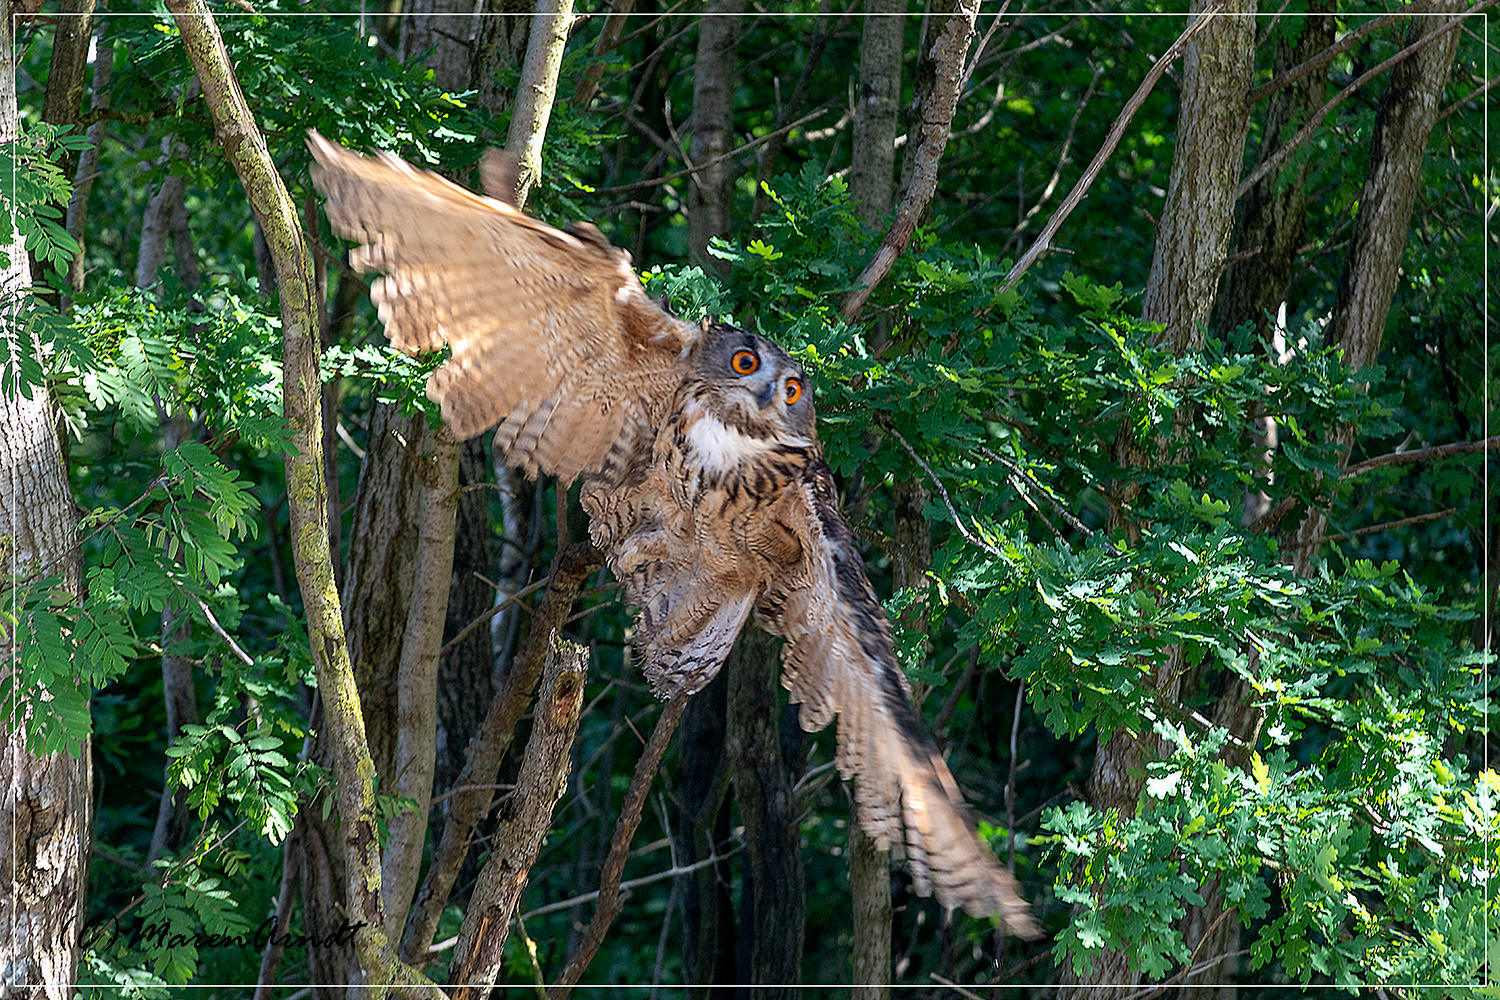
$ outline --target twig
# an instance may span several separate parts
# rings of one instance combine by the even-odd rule
[[[663,709],[650,739],[643,751],[625,798],[601,875],[598,900],[593,917],[578,948],[549,992],[550,1000],[565,1000],[596,954],[609,927],[619,910],[620,879],[629,851],[630,841],[640,820],[649,787],[660,765],[662,757],[690,697],[685,689],[680,688]]]
[[[1288,157],[1317,131],[1328,112],[1371,79],[1413,55],[1428,44],[1459,25],[1463,19],[1463,15],[1452,19],[1440,28],[1427,34],[1361,75],[1341,90],[1310,117],[1303,127],[1240,182],[1234,193],[1235,200],[1240,199],[1261,179],[1279,168]]]
[[[1013,473],[1012,483],[1018,486],[1017,479],[1038,487],[1072,529],[1089,538],[1094,537],[1096,533],[1075,516],[1053,493],[1047,486],[1042,483],[1028,470],[1023,469],[986,447],[978,449],[982,455],[1005,466]],[[1105,548],[1111,555],[1118,556],[1123,554],[1116,546],[1106,540],[1103,544]]]
[[[717,854],[686,865],[675,865],[660,872],[630,880],[622,881],[617,888],[621,891],[626,891],[693,872],[729,859],[740,853],[743,847],[737,847],[722,854]],[[601,894],[596,890],[564,900],[545,904],[521,914],[523,918],[530,918],[572,908],[577,905],[596,900]],[[630,852],[634,855],[641,852]]]
[[[1325,65],[1341,53],[1354,45],[1365,36],[1401,18],[1408,18],[1434,6],[1430,1],[1407,4],[1400,14],[1390,14],[1375,18],[1351,30],[1333,44],[1250,92],[1246,102],[1252,106]]]
[[[194,599],[198,605],[211,629],[222,638],[238,658],[247,666],[253,666],[254,661],[223,628],[207,605],[202,599],[195,596]]]
[[[775,138],[835,109],[833,105],[825,105],[778,129],[750,141],[741,146],[677,172],[645,180],[609,187],[597,187],[574,192],[579,196],[593,196],[617,194],[660,185],[692,175],[701,170],[759,147]]]
[[[544,587],[550,582],[550,578],[543,578],[507,597],[486,610],[463,628],[447,643],[441,648],[440,655],[446,657],[470,634],[481,625],[489,621],[492,617],[511,605],[518,603],[531,594]]]
[[[1126,127],[1149,95],[1155,84],[1191,40],[1211,22],[1214,16],[1226,6],[1227,0],[1220,0],[1211,8],[1201,13],[1166,51],[1146,75],[1111,127],[1098,153],[1034,242],[1016,263],[1000,287],[1000,293],[1011,289],[1035,261],[1050,248],[1052,238],[1089,189],[1122,137]]]
[[[971,534],[956,510],[946,489],[929,465],[921,458],[901,434],[892,427],[886,430],[899,442],[912,458],[926,473],[937,489],[957,528],[964,538],[997,558],[1004,559],[1003,552]]]

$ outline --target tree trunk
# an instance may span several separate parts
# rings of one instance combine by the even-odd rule
[[[862,28],[860,74],[851,145],[850,197],[860,217],[877,229],[890,211],[895,191],[895,140],[899,130],[905,3],[900,0],[868,0]],[[868,988],[853,991],[861,1000],[886,1000],[892,975],[892,902],[889,852],[879,848],[860,823],[856,797],[851,794],[847,844],[852,901],[853,938],[850,951],[851,983]],[[889,323],[882,322],[873,333],[875,343],[889,340]]]
[[[778,708],[780,643],[753,625],[747,625],[723,670],[728,677],[725,749],[733,770],[736,801],[745,832],[747,862],[741,902],[739,982],[754,984],[750,997],[796,996],[796,990],[770,990],[763,987],[800,982],[805,926],[805,889],[799,819],[793,798],[795,775],[801,771],[801,733],[793,715]],[[784,740],[781,732],[789,727],[792,739]]]
[[[203,92],[219,143],[245,190],[254,217],[265,234],[276,271],[284,347],[282,381],[283,409],[291,432],[285,466],[294,561],[328,735],[333,747],[333,785],[340,823],[338,832],[347,864],[341,887],[346,908],[339,926],[351,931],[362,981],[387,983],[414,992],[435,993],[437,988],[395,957],[386,934],[380,891],[380,857],[372,766],[347,648],[329,538],[318,359],[320,316],[311,258],[297,214],[241,91],[213,17],[200,0],[167,0]],[[333,930],[308,926],[311,935]]]
[[[726,159],[713,162],[731,149],[733,133],[733,99],[737,48],[745,0],[708,0],[699,24],[689,159],[693,171],[689,186],[688,218],[689,230],[689,260],[712,273],[727,274],[726,263],[707,254],[710,238],[728,234],[736,173],[734,164]]]
[[[1149,281],[1142,305],[1143,319],[1164,325],[1156,338],[1180,353],[1198,348],[1229,245],[1236,187],[1248,128],[1247,94],[1252,77],[1254,46],[1253,0],[1238,0],[1203,29],[1185,50],[1176,148]],[[1145,763],[1164,752],[1157,738],[1120,731],[1101,739],[1086,790],[1093,808],[1134,814],[1144,785]],[[1063,972],[1063,995],[1072,998],[1115,996],[1117,988],[1138,983],[1141,975],[1124,951],[1104,951],[1083,976],[1074,975],[1070,964]],[[1183,648],[1174,645],[1162,656],[1149,681],[1165,699],[1178,700],[1183,660]],[[1117,445],[1117,460],[1126,465],[1145,465],[1170,446],[1167,441],[1141,443],[1125,436]],[[1128,502],[1112,516],[1129,521]],[[1207,5],[1194,4],[1195,14]]]
[[[441,86],[466,88],[471,78],[472,47],[479,19],[475,17],[475,0],[408,0],[403,6],[400,33],[399,60],[404,63],[411,63],[416,56],[431,49],[423,63],[434,72],[434,80]]]
[[[0,852],[7,858],[0,871],[6,890],[0,894],[0,960],[5,992],[57,1000],[73,995],[68,984],[76,981],[91,829],[91,746],[87,738],[70,753],[33,754],[26,745],[27,720],[20,718],[0,727]],[[29,400],[12,385],[0,385],[0,551],[3,572],[24,579],[31,574],[59,572],[68,591],[81,592],[81,556],[75,541],[76,516],[54,423],[49,393],[35,387]],[[23,241],[14,230],[4,234],[4,254],[9,263],[0,274],[0,296],[8,307],[0,328],[9,357],[19,352],[16,338],[30,335],[14,321],[16,305],[32,281]],[[12,21],[7,10],[0,31],[0,142],[13,142],[19,133]],[[0,671],[9,671],[19,655],[16,636],[0,623]]]
[[[78,242],[78,251],[70,261],[68,270],[69,288],[75,295],[83,290],[85,275],[85,225],[87,218],[89,199],[98,165],[99,151],[107,123],[100,121],[89,126],[86,134],[89,145],[80,155],[73,176],[73,188],[70,195],[65,224],[66,231]],[[113,43],[106,41],[107,18],[98,21],[95,37],[97,44],[91,105],[95,111],[109,106],[109,83],[112,73]]]
[[[1420,170],[1457,47],[1459,18],[1425,17],[1408,22],[1405,44],[1423,44],[1413,56],[1393,67],[1386,92],[1382,98],[1370,144],[1365,179],[1354,224],[1351,245],[1324,340],[1341,346],[1345,363],[1355,369],[1373,364],[1378,357],[1407,239]],[[1309,571],[1325,533],[1326,517],[1315,511],[1302,520],[1290,542],[1294,567],[1300,574]],[[1346,462],[1354,433],[1345,426],[1335,432]],[[1453,14],[1465,6],[1452,0],[1437,6],[1437,13]]]
[[[1279,177],[1268,176],[1248,191],[1241,206],[1241,221],[1236,237],[1236,252],[1249,255],[1228,267],[1216,311],[1215,329],[1225,335],[1242,324],[1253,323],[1252,343],[1270,343],[1274,317],[1286,299],[1307,213],[1305,182],[1308,166],[1305,160]],[[1218,984],[1184,991],[1186,996],[1201,999],[1233,1000],[1237,988],[1224,984],[1238,964],[1228,956],[1238,951],[1243,923],[1214,885],[1201,906],[1191,907],[1181,924],[1183,937],[1203,971],[1186,975],[1188,984]],[[1322,105],[1327,84],[1321,74],[1312,73],[1273,94],[1266,110],[1257,162],[1263,162]],[[1251,704],[1249,687],[1240,675],[1227,670],[1214,681],[1218,688],[1209,694],[1212,722],[1252,744],[1262,716]],[[1331,3],[1325,3],[1305,20],[1296,40],[1279,44],[1273,62],[1273,77],[1301,64],[1334,43],[1335,29]],[[1248,489],[1242,523],[1250,524],[1267,509],[1266,494]],[[1261,416],[1258,445],[1268,452],[1276,447],[1276,423],[1273,417]],[[1259,652],[1252,648],[1246,652],[1253,657]]]
[[[1248,125],[1247,96],[1254,66],[1254,0],[1234,0],[1184,52],[1177,140],[1149,278],[1142,304],[1142,318],[1164,326],[1157,339],[1181,353],[1199,346],[1228,250],[1238,181]],[[1193,6],[1194,14],[1211,5],[1200,1]]]
[[[891,210],[895,179],[895,140],[899,129],[905,0],[867,0],[865,7],[867,15],[862,24],[860,71],[852,133],[849,181],[850,198],[861,216],[874,226]]]

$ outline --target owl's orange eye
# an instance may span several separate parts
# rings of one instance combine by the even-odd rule
[[[731,367],[737,374],[746,375],[756,372],[760,366],[760,359],[752,350],[742,349],[734,353],[731,359]]]
[[[785,401],[787,405],[793,405],[800,399],[803,393],[803,386],[800,380],[796,378],[789,378],[785,385]]]

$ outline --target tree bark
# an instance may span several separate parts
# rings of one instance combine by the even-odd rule
[[[695,864],[713,857],[730,837],[729,811],[726,801],[732,773],[725,749],[728,677],[723,672],[689,701],[682,719],[673,799],[678,808],[677,830],[686,863]],[[716,991],[708,988],[737,982],[730,863],[722,860],[678,877],[682,887],[683,963],[691,1000],[709,1000]]]
[[[389,835],[383,856],[382,899],[390,924],[386,932],[392,940],[399,940],[418,879],[426,841],[436,755],[438,661],[444,633],[453,561],[459,453],[460,445],[442,425],[432,435],[432,450],[422,457],[417,546],[414,569],[413,597],[408,606],[397,681],[396,761],[387,779],[391,790],[400,797],[416,801],[416,806],[388,818]]]
[[[700,19],[694,85],[689,163],[693,170],[689,184],[688,220],[689,228],[689,260],[712,273],[727,275],[725,262],[707,254],[710,238],[728,234],[736,169],[732,161],[719,159],[731,148],[733,135],[733,98],[737,49],[745,0],[709,0]]]
[[[475,0],[407,0],[402,9],[399,57],[402,63],[411,63],[417,55],[430,50],[423,63],[434,72],[434,80],[442,87],[466,88],[471,78],[472,49],[479,20],[475,15]]]
[[[752,625],[747,625],[723,670],[728,677],[725,749],[733,769],[736,802],[745,831],[747,870],[743,885],[740,921],[740,982],[752,984],[751,997],[796,996],[795,989],[775,990],[766,987],[801,982],[805,921],[805,887],[798,813],[792,796],[796,773],[800,771],[800,731],[794,719],[787,718],[794,739],[782,741],[782,711],[778,706],[779,642]]]
[[[1457,48],[1460,18],[1428,17],[1409,21],[1405,41],[1408,46],[1425,42],[1415,55],[1395,65],[1378,111],[1350,247],[1331,316],[1325,330],[1325,341],[1342,347],[1344,363],[1355,369],[1373,364],[1378,357],[1406,243],[1421,166]],[[1293,567],[1301,574],[1309,571],[1326,529],[1326,518],[1321,511],[1311,513],[1299,524],[1287,547],[1293,552]],[[1346,463],[1353,440],[1353,429],[1340,427],[1334,437],[1344,451],[1340,464]],[[1455,14],[1466,5],[1452,0],[1436,5],[1436,14]]]
[[[0,894],[0,966],[6,991],[53,1000],[68,998],[77,976],[91,828],[91,742],[85,738],[71,753],[34,754],[27,746],[27,719],[17,719],[0,726],[0,852],[6,859],[0,870],[6,891]],[[59,572],[70,593],[81,593],[81,555],[74,539],[77,519],[54,424],[50,394],[35,387],[29,400],[12,384],[0,385],[0,572],[22,579],[40,572]],[[3,235],[7,266],[0,273],[0,337],[5,337],[8,357],[18,352],[17,338],[30,335],[16,321],[18,303],[31,285],[29,261],[20,234],[13,229]],[[11,13],[5,10],[0,33],[0,142],[14,142],[20,133]],[[16,636],[0,623],[0,673],[12,670],[20,652]],[[12,596],[0,587],[0,596],[8,610]]]
[[[1142,312],[1145,320],[1163,324],[1155,339],[1180,353],[1198,348],[1229,243],[1236,187],[1248,126],[1248,94],[1254,68],[1254,0],[1233,0],[1192,39],[1185,50],[1176,149]],[[1135,814],[1144,785],[1145,763],[1164,752],[1156,736],[1135,736],[1123,730],[1101,738],[1086,788],[1090,803],[1096,810]],[[1103,951],[1083,976],[1073,974],[1071,963],[1064,970],[1062,996],[1072,998],[1113,996],[1118,988],[1138,983],[1141,975],[1125,951]],[[1174,645],[1156,663],[1148,682],[1170,701],[1178,699],[1183,662],[1183,648]],[[1116,445],[1117,460],[1123,465],[1144,466],[1169,447],[1167,440],[1140,443],[1127,433]],[[1125,491],[1125,501],[1111,518],[1129,527],[1131,494]],[[1206,5],[1199,2],[1192,12],[1201,13]]]
[[[1254,67],[1254,0],[1233,0],[1185,51],[1182,68],[1182,91],[1176,145],[1149,278],[1142,304],[1142,318],[1164,326],[1156,339],[1180,353],[1199,347],[1228,249],[1235,203],[1234,190],[1239,177],[1248,125],[1247,97]],[[1192,12],[1200,13],[1208,4],[1198,0]]]

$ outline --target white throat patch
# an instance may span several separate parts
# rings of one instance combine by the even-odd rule
[[[706,470],[722,473],[760,456],[772,449],[772,440],[765,438],[752,437],[731,426],[727,426],[713,416],[705,413],[691,425],[687,433],[687,438],[693,452]]]

